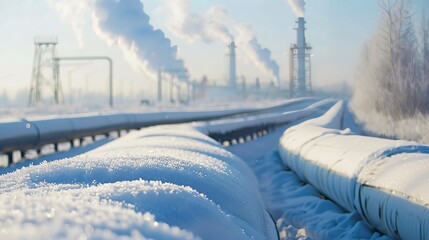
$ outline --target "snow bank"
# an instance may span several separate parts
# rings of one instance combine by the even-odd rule
[[[429,168],[425,166],[424,161],[429,161],[429,146],[422,145],[412,142],[390,140],[356,135],[352,135],[348,129],[341,131],[341,114],[343,103],[339,102],[323,116],[288,129],[280,139],[280,153],[284,163],[294,171],[303,180],[309,183],[325,195],[350,212],[356,211],[374,227],[391,237],[405,239],[429,239],[429,195],[427,191],[429,187]]]
[[[172,126],[149,128],[126,136],[80,156],[24,168],[8,174],[0,176],[0,203],[7,209],[14,209],[6,214],[0,214],[0,222],[5,238],[27,238],[33,234],[42,238],[75,238],[82,236],[90,238],[137,239],[145,238],[164,239],[275,239],[277,235],[274,224],[263,205],[256,186],[256,180],[250,169],[238,158],[225,150],[216,142],[190,127]],[[30,231],[22,232],[24,228]]]

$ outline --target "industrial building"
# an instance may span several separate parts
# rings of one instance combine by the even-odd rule
[[[307,96],[311,95],[312,91],[311,61],[311,53],[312,47],[306,42],[305,31],[306,30],[305,26],[306,22],[303,17],[299,17],[297,21],[297,39],[296,43],[291,45],[290,50],[289,61],[290,67],[289,72],[290,76],[290,84],[289,88],[291,97],[303,96]]]

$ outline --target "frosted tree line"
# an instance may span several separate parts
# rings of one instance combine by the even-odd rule
[[[379,25],[372,37],[366,45],[362,53],[360,65],[351,102],[351,106],[360,121],[364,123],[367,129],[376,133],[390,137],[415,140],[429,143],[429,22],[424,13],[419,17],[412,9],[410,2],[403,0],[377,0],[381,11],[381,20]]]

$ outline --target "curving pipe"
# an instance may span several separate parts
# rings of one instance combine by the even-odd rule
[[[396,239],[413,239],[429,240],[429,146],[407,141],[392,140],[355,135],[346,130],[328,128],[322,124],[317,124],[317,119],[309,123],[304,123],[291,128],[284,133],[280,141],[279,151],[285,165],[297,173],[298,177],[305,182],[309,183],[317,189],[324,195],[348,211],[358,213],[367,223],[386,235]]]

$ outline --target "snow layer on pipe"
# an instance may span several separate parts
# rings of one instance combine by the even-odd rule
[[[108,185],[94,188],[82,189],[71,191],[72,187],[58,186],[39,188],[31,190],[20,190],[0,195],[0,203],[2,207],[0,211],[0,223],[2,227],[0,234],[1,238],[6,239],[110,239],[143,239],[147,238],[158,239],[197,239],[191,232],[158,221],[155,216],[148,212],[142,213],[123,203],[104,198],[98,192],[104,189],[116,195],[130,193],[121,189],[117,189],[115,185]],[[182,189],[178,186],[168,186],[152,187],[150,182],[136,181],[141,186],[139,190],[133,189],[133,194],[164,194],[170,187],[172,194],[190,197],[199,195]],[[136,183],[119,183],[122,188],[135,184]]]
[[[300,178],[309,183],[338,204],[351,212],[356,211],[373,226],[384,233],[394,238],[413,239],[429,239],[429,229],[427,224],[429,220],[428,209],[429,169],[424,162],[429,160],[429,146],[422,145],[412,142],[391,140],[354,135],[347,130],[332,129],[327,127],[335,127],[340,120],[334,120],[342,117],[338,110],[338,104],[320,118],[309,121],[291,128],[285,132],[280,141],[280,154],[284,163],[297,173]]]
[[[115,150],[135,150],[142,151],[151,148],[156,148],[179,149],[188,151],[212,157],[225,162],[226,164],[244,174],[248,181],[257,187],[257,181],[246,164],[242,160],[225,149],[212,139],[204,135],[197,134],[191,135],[189,131],[184,131],[185,128],[182,127],[178,129],[177,126],[166,126],[161,129],[155,129],[155,131],[149,129],[145,131],[125,136],[119,141],[105,147],[110,151]],[[107,150],[99,149],[94,152],[100,151],[102,152]]]
[[[335,105],[328,110],[325,114],[317,118],[309,120],[301,124],[304,125],[311,125],[323,127],[333,129],[340,129],[342,124],[342,116],[344,109],[344,102],[342,101],[338,101]]]
[[[349,210],[353,210],[353,203],[356,178],[356,173],[360,172],[363,166],[372,161],[376,161],[378,157],[373,158],[385,149],[395,149],[410,144],[404,141],[394,141],[375,138],[352,135],[326,134],[309,142],[302,147],[299,159],[298,158],[299,171],[304,174],[304,178],[317,188],[337,201],[340,205]],[[338,189],[344,189],[347,191],[338,191]]]
[[[358,185],[355,192],[366,205],[357,205],[358,211],[377,227],[397,238],[406,239],[429,239],[429,177],[429,164],[428,166],[429,156],[426,151],[426,154],[420,153],[406,153],[398,154],[375,161],[369,164],[360,172],[358,180]],[[375,195],[378,201],[373,201]]]
[[[6,238],[28,238],[27,232],[22,232],[23,228],[29,229],[28,235],[32,233],[43,238],[76,238],[82,235],[88,238],[119,238],[192,239],[196,238],[209,239],[275,239],[277,235],[274,224],[263,205],[257,189],[255,177],[251,171],[240,159],[222,149],[218,143],[190,127],[172,126],[168,127],[156,127],[132,133],[86,154],[71,158],[28,167],[0,176],[0,204],[13,211],[0,215],[0,221]]]
[[[401,153],[403,154],[398,154],[378,160],[367,165],[359,175],[358,181],[363,184],[379,188],[388,190],[392,189],[396,191],[395,194],[422,204],[422,205],[429,204],[429,194],[427,186],[429,179],[427,175],[429,171],[429,155],[426,153]]]

